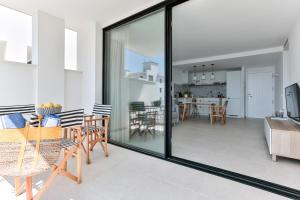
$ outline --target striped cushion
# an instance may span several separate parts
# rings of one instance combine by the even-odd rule
[[[0,109],[0,115],[4,115],[18,113],[26,114],[27,113],[35,113],[35,106],[34,104],[30,104],[28,105],[21,105],[5,106],[1,106]]]
[[[61,120],[61,124],[62,128],[65,128],[75,126],[80,126],[83,124],[84,110],[85,109],[76,109],[78,110],[73,110],[61,112],[62,113],[56,114],[59,116]],[[38,116],[32,113],[30,121],[30,125],[36,127],[38,126]]]
[[[30,119],[29,123],[30,121],[30,126],[33,127],[38,127],[38,122],[39,124],[38,117],[36,114],[31,114]]]
[[[113,106],[109,105],[95,104],[93,110],[93,114],[96,115],[107,116],[111,116],[112,107]]]

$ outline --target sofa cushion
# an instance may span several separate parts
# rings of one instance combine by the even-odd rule
[[[41,123],[41,126],[44,127],[56,127],[61,125],[61,121],[59,116],[57,115],[45,115]]]
[[[22,115],[21,113],[16,113],[12,114],[4,115],[0,116],[0,129],[11,129],[24,128],[26,124],[26,120],[25,119]]]

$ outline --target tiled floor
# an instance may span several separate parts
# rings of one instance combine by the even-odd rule
[[[179,124],[173,128],[173,138],[172,142],[173,146],[173,155],[179,157],[211,165],[232,171],[237,172],[291,187],[300,189],[300,161],[291,159],[287,159],[279,157],[277,162],[273,162],[268,151],[264,134],[263,121],[262,119],[228,119],[227,125],[221,125],[219,122],[211,126],[207,117],[202,117],[202,119],[191,119]]]
[[[90,165],[83,164],[83,180],[82,184],[78,185],[64,177],[57,177],[54,182],[43,196],[42,199],[47,200],[134,200],[200,200],[204,199],[213,200],[237,200],[241,199],[246,200],[277,200],[286,198],[268,192],[212,175],[188,168],[162,160],[141,154],[114,146],[110,146],[110,158],[105,158],[98,148],[93,154],[93,163]],[[14,199],[12,183],[12,179],[2,179],[0,182],[0,200]],[[44,176],[39,176],[34,179],[35,183],[39,182]],[[25,199],[23,194],[17,199]],[[70,163],[71,168],[76,163]]]

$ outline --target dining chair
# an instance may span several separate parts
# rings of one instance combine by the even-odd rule
[[[179,107],[176,103],[175,100],[172,100],[172,125],[175,125],[179,123]]]
[[[210,121],[212,126],[213,124],[213,122],[214,124],[216,120],[221,119],[219,120],[223,123],[221,124],[226,124],[226,115],[228,103],[228,100],[226,100],[224,104],[225,105],[220,105],[212,104],[209,106],[210,114]]]
[[[189,109],[189,105],[186,103],[180,103],[179,106],[180,113],[180,117],[182,122],[186,120],[188,117]]]
[[[159,118],[158,111],[159,113],[160,108],[156,106],[145,106],[144,102],[140,101],[136,101],[134,102],[130,102],[129,105],[129,139],[130,139],[137,133],[142,136],[144,136],[145,140],[148,133],[154,137],[156,133],[156,127],[157,123],[160,119]]]
[[[141,134],[142,130],[142,127],[144,116],[146,112],[145,103],[142,101],[136,101],[132,102],[129,102],[129,138],[131,139],[136,133]]]

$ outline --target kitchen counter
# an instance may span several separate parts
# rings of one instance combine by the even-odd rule
[[[182,103],[188,102],[186,103],[190,102],[194,102],[192,101],[196,102],[211,103],[215,103],[219,104],[220,100],[221,101],[223,105],[224,103],[227,99],[228,98],[224,98],[210,97],[195,97],[191,98],[177,98],[177,102],[184,102]],[[176,101],[176,98],[173,99]]]

